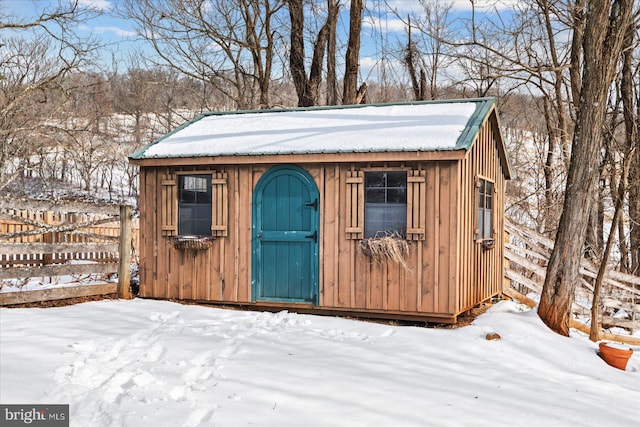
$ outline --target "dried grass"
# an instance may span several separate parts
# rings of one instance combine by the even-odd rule
[[[211,236],[176,236],[173,243],[175,248],[179,250],[205,250],[210,248],[213,244],[215,237]]]
[[[381,263],[390,261],[398,264],[407,271],[411,271],[405,259],[409,252],[409,244],[398,232],[386,232],[381,235],[377,235],[373,238],[361,240],[359,246],[363,253],[373,259]]]

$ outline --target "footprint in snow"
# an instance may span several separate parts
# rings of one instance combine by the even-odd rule
[[[149,315],[149,320],[156,322],[166,323],[167,322],[171,320],[177,319],[181,316],[179,311],[173,311],[175,312],[167,313],[160,313],[156,312]],[[178,322],[182,324],[182,321]]]
[[[212,376],[213,372],[210,368],[200,366],[196,366],[189,369],[186,373],[182,375],[182,377],[186,384],[195,384],[206,380]]]
[[[149,362],[155,362],[159,360],[163,354],[165,350],[163,346],[159,344],[154,344],[145,352],[143,358],[140,358],[144,361]]]
[[[192,410],[189,416],[185,422],[184,427],[191,427],[200,426],[206,424],[213,417],[214,411],[210,409],[206,408],[197,408]]]
[[[396,332],[392,329],[390,328],[385,331],[385,332],[380,335],[380,338],[385,338],[390,336],[394,334]]]

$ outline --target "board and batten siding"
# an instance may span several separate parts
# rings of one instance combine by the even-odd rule
[[[323,237],[321,248],[321,298],[320,305],[324,308],[332,308],[365,312],[377,312],[448,317],[455,309],[455,254],[457,249],[456,224],[457,183],[457,161],[436,161],[411,164],[339,164],[325,167],[320,182],[322,196],[321,233]],[[408,183],[410,187],[412,174],[424,176],[422,194],[409,190],[409,196],[415,196],[408,208],[424,218],[413,220],[414,224],[424,223],[424,237],[416,233],[409,241],[408,270],[392,262],[380,262],[371,259],[359,249],[361,235],[354,235],[352,221],[354,201],[348,200],[355,197],[349,185],[356,171],[381,169],[396,170],[409,169]]]
[[[165,206],[173,204],[167,201],[167,176],[178,173],[215,173],[211,168],[202,167],[182,168],[158,167],[142,167],[140,175],[141,246],[140,257],[146,261],[141,263],[140,278],[140,295],[144,297],[210,301],[250,302],[251,230],[251,197],[253,185],[253,166],[235,166],[231,167],[216,167],[215,174],[219,176],[223,175],[226,182],[225,192],[217,192],[214,196],[226,210],[221,209],[227,222],[225,229],[217,232],[218,236],[211,247],[206,250],[179,250],[174,247],[171,235],[162,224],[166,221]],[[224,204],[223,197],[227,199]]]
[[[506,168],[499,153],[498,141],[500,141],[499,125],[495,113],[490,115],[481,128],[474,143],[460,164],[461,200],[461,208],[459,214],[460,233],[459,238],[460,253],[459,259],[460,282],[458,287],[457,312],[463,312],[484,301],[501,293],[504,273],[503,268],[504,257],[503,246],[505,177],[503,173]],[[477,239],[478,181],[481,178],[494,182],[494,190],[492,236],[495,242],[495,248],[485,250]]]
[[[320,290],[319,308],[345,311],[391,313],[449,318],[456,314],[457,304],[456,282],[458,278],[456,255],[458,249],[457,210],[459,202],[459,181],[458,160],[405,163],[300,164],[314,178],[320,194],[319,284]],[[251,221],[253,189],[263,174],[275,165],[264,165],[216,165],[214,173],[226,175],[228,221],[226,234],[217,237],[211,248],[204,250],[179,250],[174,248],[172,239],[163,228],[163,204],[167,205],[167,176],[183,173],[211,173],[212,169],[203,166],[174,168],[166,167],[143,167],[141,171],[141,258],[145,259],[140,271],[141,281],[140,293],[142,297],[165,298],[251,304]],[[409,242],[408,270],[394,263],[382,263],[372,260],[359,249],[360,237],[352,232],[353,213],[362,209],[363,193],[355,196],[349,182],[358,172],[381,170],[408,170],[411,220]]]

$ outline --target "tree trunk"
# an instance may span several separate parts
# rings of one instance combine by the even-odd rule
[[[358,77],[360,42],[361,24],[362,20],[363,0],[351,0],[349,37],[348,42],[345,60],[345,73],[343,95],[343,104],[355,104],[357,100],[357,94],[358,88],[357,83]]]
[[[635,29],[633,25],[630,25],[627,30],[624,41],[622,74],[620,87],[623,109],[623,116],[625,131],[625,137],[627,153],[631,157],[628,161],[629,165],[624,163],[622,175],[625,179],[629,178],[631,165],[635,163],[634,159],[638,158],[638,149],[633,147],[637,144],[638,133],[637,112],[634,106],[634,84],[633,80],[634,76],[633,63],[635,36]],[[629,258],[629,249],[627,245],[623,221],[618,221],[618,236],[620,256],[620,271],[627,273],[630,267]],[[623,207],[624,203],[625,192],[623,191],[618,194],[621,200],[613,199]],[[632,200],[629,200],[629,210],[631,211]],[[625,190],[629,188],[629,183],[626,182]],[[627,171],[624,166],[629,166]]]
[[[291,27],[290,36],[290,70],[298,98],[298,106],[305,106],[310,105],[308,95],[306,91],[308,84],[304,63],[304,25],[303,4],[302,0],[288,0]]]
[[[636,275],[640,274],[640,155],[635,155],[634,165],[631,169],[630,174],[629,204],[630,230],[630,273]]]
[[[584,35],[585,15],[585,0],[575,0],[575,2],[572,10],[573,24],[573,32],[571,50],[571,61],[570,74],[571,90],[573,105],[577,107],[579,104],[579,99],[582,83],[580,79],[580,69],[582,49]]]
[[[556,147],[556,132],[552,123],[552,119],[550,111],[550,102],[548,96],[544,96],[542,100],[543,104],[543,108],[548,138],[548,143],[543,172],[544,173],[546,214],[544,217],[544,229],[545,233],[555,232],[554,228],[557,220],[555,216],[552,212],[557,212],[553,207],[555,203],[553,190],[554,162]]]
[[[579,271],[590,211],[598,177],[599,156],[609,87],[613,81],[626,29],[630,22],[634,3],[623,0],[592,0],[587,3],[584,34],[582,87],[578,108],[564,202],[555,243],[549,262],[538,311],[540,318],[554,331],[565,336],[569,336],[569,323],[576,285],[579,281]]]
[[[336,70],[336,37],[337,21],[339,9],[339,5],[338,0],[328,0],[327,37],[327,105],[338,105],[338,92]]]
[[[421,90],[418,78],[418,74],[415,65],[416,46],[412,40],[411,27],[411,20],[409,15],[408,20],[408,37],[406,51],[404,58],[405,65],[406,65],[412,85],[414,100],[421,100]]]
[[[627,176],[622,176],[618,188],[618,200],[616,200],[614,217],[602,258],[600,264],[594,287],[591,311],[591,325],[589,339],[595,342],[599,340],[600,326],[600,293],[602,286],[613,244],[613,240],[616,233],[617,225],[621,215],[623,204],[622,202],[625,189],[625,183]],[[628,175],[628,168],[624,169],[622,174]]]
[[[630,47],[625,50],[622,72],[621,93],[623,105],[623,114],[627,147],[630,149],[635,146],[635,155],[630,162],[628,198],[630,225],[630,249],[626,244],[626,238],[624,234],[624,225],[622,220],[619,225],[619,237],[621,257],[621,270],[634,274],[640,274],[640,152],[640,144],[638,140],[638,118],[640,114],[640,102],[634,109],[633,54],[633,47],[635,40],[635,29],[630,26],[625,39],[625,46]]]
[[[304,62],[304,17],[302,0],[289,0],[289,7],[291,26],[290,43],[291,41],[290,56],[290,68],[292,75],[298,98],[298,106],[303,107],[312,106],[318,103],[318,93],[322,78],[322,71],[324,55],[330,31],[330,23],[332,16],[327,16],[327,21],[322,27],[318,33],[314,48],[309,77],[306,74]]]
[[[628,185],[628,178],[630,170],[630,166],[633,162],[637,151],[631,140],[627,140],[627,144],[624,155],[623,164],[620,174],[620,180],[615,191],[612,191],[612,195],[615,205],[614,215],[604,251],[594,286],[591,311],[591,318],[590,339],[595,342],[599,340],[600,326],[600,293],[607,268],[617,229],[623,210],[626,190]],[[625,56],[631,53],[631,44],[624,44],[630,49],[625,52]]]
[[[322,77],[323,62],[326,44],[327,44],[328,34],[329,29],[327,23],[325,23],[320,30],[317,37],[314,49],[309,76],[308,85],[306,92],[312,103],[309,105],[316,105],[319,100],[318,93]]]

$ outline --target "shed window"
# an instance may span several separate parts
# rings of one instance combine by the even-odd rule
[[[211,235],[212,225],[212,191],[211,174],[204,175],[182,175],[178,176],[178,234],[183,235]]]
[[[402,236],[406,236],[407,226],[407,173],[403,171],[390,171],[386,172],[365,172],[365,198],[364,221],[364,237],[369,238],[385,233],[391,233],[396,232]]]
[[[492,238],[493,204],[493,200],[494,184],[490,181],[483,179],[479,179],[479,188],[477,226],[478,232],[477,237],[479,240],[490,239]]]

